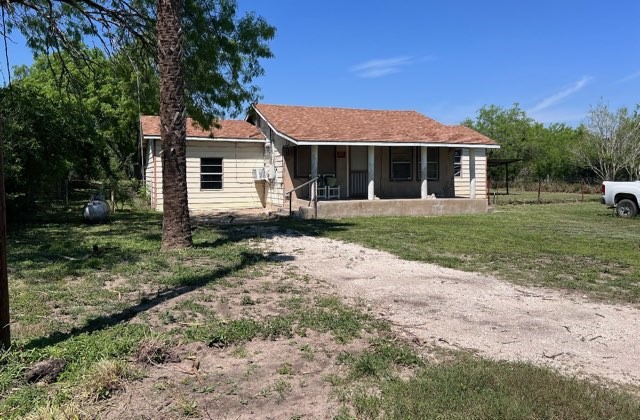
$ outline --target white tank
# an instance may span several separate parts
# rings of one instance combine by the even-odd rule
[[[82,213],[85,220],[89,222],[101,222],[105,220],[108,216],[110,209],[108,203],[103,199],[101,194],[95,194],[92,198],[84,207]]]

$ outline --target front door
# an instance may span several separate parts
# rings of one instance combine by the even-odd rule
[[[351,197],[367,197],[367,188],[368,152],[366,146],[351,146],[349,152],[349,156],[350,160],[349,165],[350,170],[349,177],[349,192]]]

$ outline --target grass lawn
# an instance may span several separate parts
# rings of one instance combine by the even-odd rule
[[[614,217],[612,211],[596,202],[532,205],[499,205],[492,214],[420,218],[388,217],[347,219],[306,223],[295,221],[285,224],[305,231],[390,252],[404,259],[422,261],[458,269],[495,274],[514,283],[539,285],[574,290],[588,294],[593,297],[636,304],[640,303],[640,218],[628,219]]]
[[[171,418],[232,417],[279,413],[280,417],[301,418],[297,410],[330,401],[326,413],[341,418],[434,418],[635,418],[640,410],[639,398],[621,390],[558,375],[552,371],[523,364],[494,362],[404,342],[385,321],[376,318],[363,304],[328,294],[325,286],[266,255],[259,249],[261,228],[198,226],[194,231],[194,248],[177,252],[160,252],[161,216],[155,213],[119,211],[107,225],[82,225],[75,211],[60,211],[9,227],[9,260],[13,347],[0,355],[0,418],[94,418],[109,409],[125,408],[133,400],[136,414]],[[496,272],[512,280],[579,288],[601,296],[637,302],[639,264],[637,260],[640,220],[615,219],[603,208],[590,204],[505,207],[490,215],[420,219],[362,219],[305,224],[287,222],[291,226],[387,250],[407,258],[424,260],[461,268]],[[24,373],[37,362],[51,358],[64,360],[65,368],[54,382],[28,383]],[[193,366],[194,372],[183,372],[187,362]],[[177,357],[183,365],[172,364]]]

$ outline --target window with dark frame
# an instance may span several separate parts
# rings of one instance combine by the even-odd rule
[[[295,146],[294,165],[294,173],[296,178],[308,178],[311,173],[311,146],[304,145],[306,146]],[[320,146],[318,152],[318,175],[326,175],[330,174],[335,176],[336,172],[336,146]]]
[[[307,178],[311,171],[311,146],[294,146],[295,154],[294,156],[295,160],[294,169],[296,178]]]
[[[200,186],[201,190],[223,190],[223,158],[201,158],[200,171]]]
[[[427,148],[427,180],[439,180],[439,148]],[[417,157],[417,179],[418,181],[422,180],[421,167],[421,156],[422,158],[420,147],[418,147],[416,151]]]
[[[390,179],[393,181],[406,181],[412,179],[412,152],[413,148],[409,147],[390,147]]]
[[[454,171],[454,177],[460,177],[462,174],[462,150],[457,148],[454,152],[454,168],[453,173]]]

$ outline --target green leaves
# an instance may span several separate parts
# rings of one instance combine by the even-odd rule
[[[466,119],[462,124],[488,136],[499,143],[502,148],[491,152],[489,157],[522,159],[521,163],[512,164],[510,172],[514,178],[535,179],[540,179],[548,176],[554,179],[579,178],[579,171],[573,151],[580,139],[580,130],[561,124],[544,125],[527,116],[517,103],[507,109],[494,105],[482,107],[478,112],[475,120]],[[492,179],[504,179],[504,168],[492,168]]]
[[[234,0],[186,0],[184,5],[185,51],[185,79],[188,114],[206,127],[211,124],[212,119],[244,113],[246,105],[257,100],[259,89],[252,81],[265,73],[259,60],[273,57],[267,42],[275,36],[275,29],[262,18],[250,13],[240,17],[236,16],[238,6]]]

